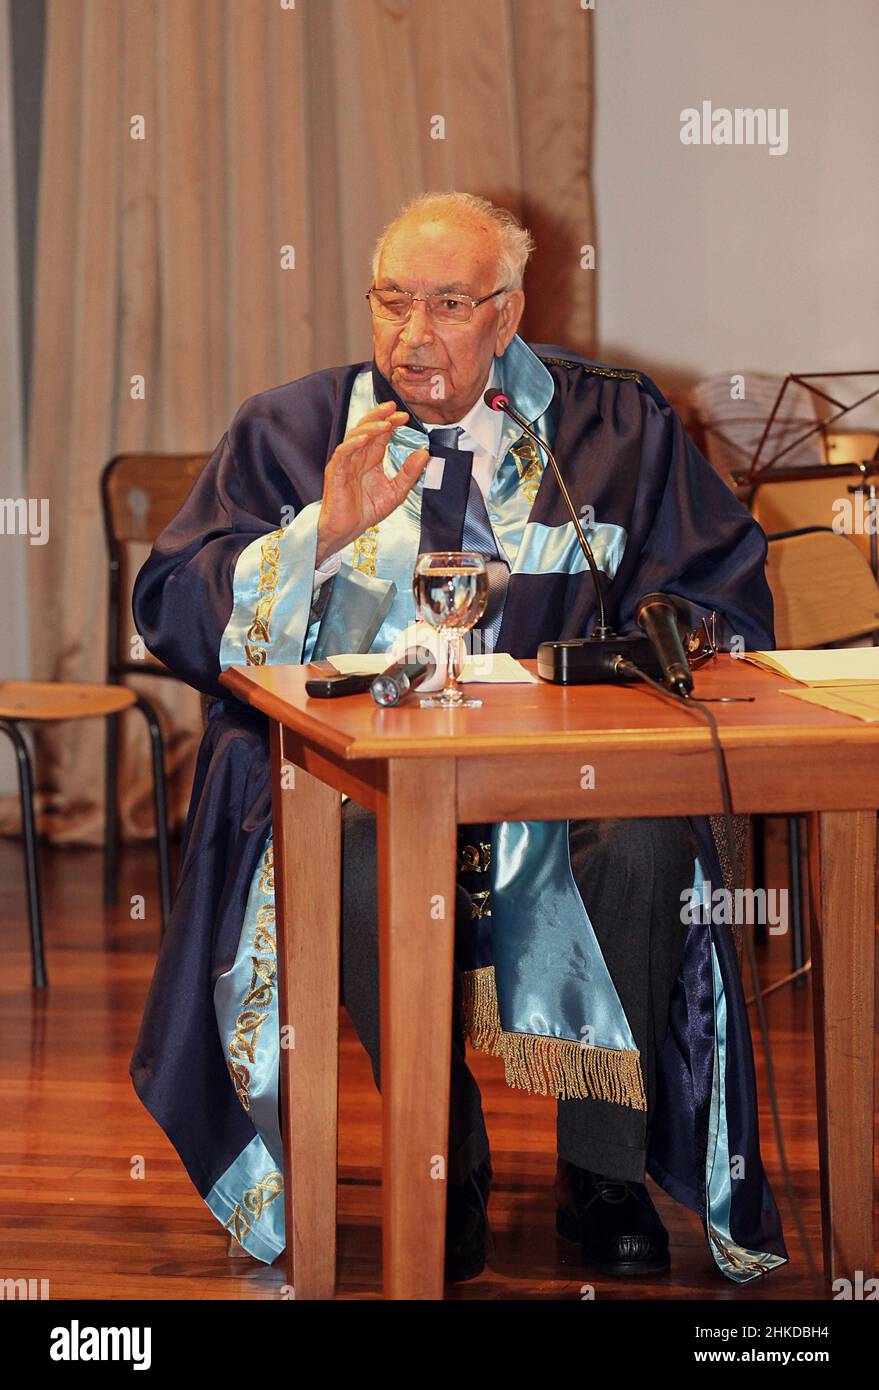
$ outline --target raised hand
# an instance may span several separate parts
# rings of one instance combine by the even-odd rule
[[[410,454],[394,477],[387,478],[382,465],[387,444],[393,430],[407,421],[408,414],[395,408],[394,401],[378,404],[355,424],[332,454],[325,471],[322,503],[318,526],[316,565],[320,566],[328,556],[343,548],[368,528],[380,522],[401,504],[421,475],[429,459],[429,450],[419,449]]]

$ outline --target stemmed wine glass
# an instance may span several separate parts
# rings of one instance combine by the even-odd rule
[[[444,688],[440,695],[421,698],[420,705],[426,707],[455,708],[480,706],[483,701],[464,696],[459,683],[462,660],[463,635],[476,624],[485,610],[488,598],[488,578],[483,557],[474,552],[425,552],[419,556],[414,572],[413,589],[419,616],[437,630],[446,674]]]

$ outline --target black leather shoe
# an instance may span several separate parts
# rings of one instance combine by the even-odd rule
[[[492,1175],[491,1160],[485,1159],[463,1185],[449,1184],[447,1200],[445,1263],[445,1281],[450,1282],[462,1282],[477,1277],[485,1268],[485,1249],[488,1230],[487,1207]]]
[[[669,1269],[668,1236],[645,1186],[638,1183],[610,1179],[559,1160],[556,1181],[557,1210],[556,1227],[558,1235],[564,1239],[581,1245],[584,1258],[607,1274],[635,1276],[662,1272]]]

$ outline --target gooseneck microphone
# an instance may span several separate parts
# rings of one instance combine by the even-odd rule
[[[581,549],[585,557],[593,580],[597,604],[598,620],[591,640],[604,640],[616,636],[607,624],[599,570],[592,551],[554,455],[532,428],[528,421],[514,408],[507,394],[499,389],[493,388],[486,391],[483,397],[484,403],[492,409],[507,414],[543,451],[549,460],[564,501],[575,529]]]
[[[673,600],[666,594],[654,592],[641,598],[636,606],[635,621],[648,638],[659,662],[667,685],[682,697],[688,697],[693,688],[693,680],[676,621],[676,610]]]
[[[553,453],[528,422],[515,408],[504,391],[494,388],[486,391],[482,397],[486,405],[509,416],[526,435],[533,440],[548,458],[591,575],[596,599],[597,623],[589,637],[539,643],[537,654],[538,673],[544,680],[564,684],[615,683],[637,679],[637,675],[625,669],[626,662],[660,680],[664,673],[650,640],[642,634],[619,635],[607,623],[601,573]]]

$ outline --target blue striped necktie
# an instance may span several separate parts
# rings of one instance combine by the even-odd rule
[[[504,603],[509,576],[508,562],[500,555],[482,493],[476,480],[471,474],[469,493],[462,532],[462,550],[476,552],[484,557],[488,577],[489,593],[485,613],[473,631],[481,632],[483,649],[489,652],[494,650],[502,619]],[[436,445],[446,451],[458,451],[458,440],[463,431],[461,426],[436,428],[429,431],[430,447]]]

